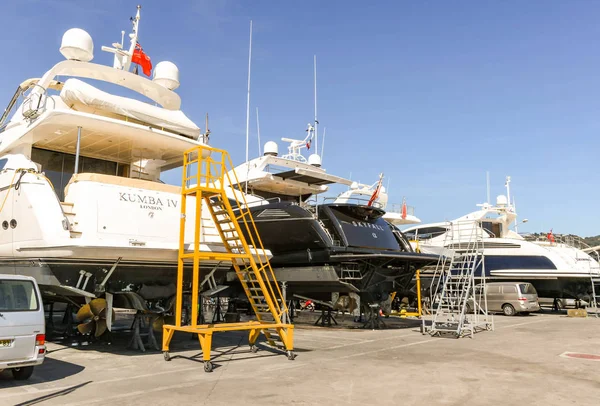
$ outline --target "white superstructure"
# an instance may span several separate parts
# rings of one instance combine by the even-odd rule
[[[289,142],[288,153],[280,156],[277,143],[270,141],[265,143],[263,156],[252,159],[236,167],[235,172],[240,183],[239,188],[250,195],[246,198],[249,203],[263,200],[268,201],[274,199],[293,201],[300,203],[312,196],[316,196],[328,191],[328,185],[333,184],[351,185],[352,181],[327,173],[321,165],[321,158],[316,154],[312,154],[306,159],[302,153],[302,149],[310,147],[310,141],[314,135],[314,127],[309,124],[306,138],[301,140],[282,138],[282,142]]]
[[[120,281],[124,284],[174,281],[179,237],[180,188],[162,183],[159,177],[163,171],[181,166],[184,151],[208,141],[208,131],[204,132],[181,111],[181,99],[174,90],[180,85],[178,68],[171,62],[159,62],[151,79],[135,73],[133,63],[146,57],[138,43],[140,11],[138,6],[128,51],[122,41],[101,49],[114,54],[113,66],[92,63],[94,47],[91,37],[82,29],[71,29],[64,34],[60,51],[67,60],[57,63],[39,78],[25,80],[17,89],[0,121],[0,273],[17,273],[35,276],[42,288],[60,295],[85,290],[93,293],[96,285]],[[223,246],[208,213],[203,213],[202,250],[223,251]],[[194,213],[189,211],[187,225],[193,226]],[[117,88],[124,89],[126,96],[111,93]],[[114,275],[106,271],[118,262]],[[140,63],[145,71],[152,66]]]

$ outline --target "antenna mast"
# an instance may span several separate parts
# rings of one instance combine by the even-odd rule
[[[314,118],[315,140],[315,154],[318,154],[318,129],[317,108],[317,68],[316,66],[317,62],[316,55],[314,55]]]
[[[248,71],[248,78],[247,95],[246,130],[246,160],[247,170],[249,173],[249,168],[248,164],[249,158],[249,123],[250,117],[249,119],[250,109],[250,89],[251,67],[252,43],[252,20],[250,20],[250,35],[249,48]],[[247,194],[248,188],[248,183],[246,182],[245,190]]]
[[[124,36],[125,32],[121,30],[121,43],[112,43],[113,47],[102,46],[101,49],[106,52],[114,53],[113,68],[129,71],[131,64],[131,59],[138,43],[140,14],[141,6],[137,5],[137,12],[135,17],[129,17],[132,24],[132,32],[128,35],[131,43],[129,50],[124,50]]]

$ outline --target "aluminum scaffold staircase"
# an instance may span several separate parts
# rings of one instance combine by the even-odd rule
[[[262,331],[269,345],[276,346],[281,343],[290,360],[294,360],[293,343],[293,325],[286,323],[288,312],[284,297],[277,283],[243,193],[236,191],[228,186],[240,184],[234,171],[228,172],[233,166],[227,151],[204,146],[199,146],[184,152],[180,229],[175,325],[163,325],[163,351],[166,361],[170,360],[169,345],[175,331],[181,331],[197,334],[203,354],[205,372],[213,369],[210,356],[213,332],[249,330],[249,342],[252,353],[257,351],[256,342]],[[217,261],[230,262],[245,292],[256,317],[256,321],[215,324],[198,324],[200,261]],[[200,250],[200,242],[203,206],[208,211],[226,252]],[[186,262],[192,262],[192,278],[191,325],[182,325],[182,314],[184,283],[184,267]],[[193,200],[195,219],[192,252],[186,252],[185,224],[189,200]],[[226,192],[226,188],[230,188],[230,197]]]
[[[594,309],[594,313],[596,318],[600,318],[600,316],[598,306],[600,298],[600,277],[598,276],[591,276],[591,289],[592,287],[591,296],[591,300],[590,307]]]
[[[433,306],[433,317],[431,325],[427,326],[424,321],[423,330],[433,336],[444,334],[454,334],[457,338],[467,336],[473,337],[476,332],[494,329],[491,317],[487,311],[487,302],[485,292],[485,262],[483,252],[483,229],[478,221],[451,222],[444,244],[449,253],[439,260],[432,280],[431,291],[431,302]]]

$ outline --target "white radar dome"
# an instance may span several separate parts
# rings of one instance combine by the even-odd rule
[[[308,161],[309,164],[314,166],[317,167],[321,167],[321,160],[320,156],[316,154],[313,154],[309,156]]]
[[[350,187],[350,189],[355,190],[359,188],[358,182],[354,181],[354,183],[353,181]]]
[[[496,201],[496,205],[499,206],[507,206],[508,202],[507,197],[503,195],[498,195]]]
[[[267,155],[274,156],[278,156],[278,146],[276,142],[272,141],[269,141],[265,143],[264,148],[264,155],[267,156]]]
[[[93,60],[93,41],[90,35],[84,30],[77,28],[72,28],[65,32],[62,38],[60,50],[61,54],[68,60],[76,60],[86,62]]]
[[[180,86],[179,77],[179,71],[177,67],[174,63],[167,61],[160,61],[156,66],[154,70],[154,74],[153,81],[162,86],[170,90],[175,90]]]

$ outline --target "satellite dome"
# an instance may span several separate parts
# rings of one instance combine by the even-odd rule
[[[180,86],[179,77],[179,71],[176,65],[169,61],[160,61],[156,66],[154,70],[154,74],[153,81],[162,86],[170,90],[175,90]]]
[[[269,141],[265,143],[264,148],[264,155],[267,156],[278,156],[278,146],[276,142],[272,141]]]
[[[84,30],[77,28],[72,28],[65,32],[62,38],[60,50],[61,54],[68,60],[74,60],[88,62],[93,59],[93,41],[90,35]]]
[[[316,154],[313,154],[309,156],[308,161],[309,164],[316,167],[321,167],[321,160],[320,156]]]
[[[358,182],[354,181],[354,183],[353,181],[350,187],[350,189],[355,190],[359,188]]]
[[[508,202],[508,200],[506,196],[504,195],[498,195],[496,201],[496,205],[501,207],[506,206],[507,206]]]

